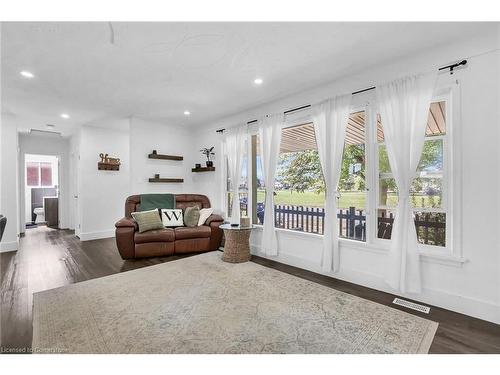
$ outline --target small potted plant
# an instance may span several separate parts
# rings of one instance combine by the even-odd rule
[[[212,148],[204,148],[200,150],[201,153],[206,156],[207,159],[206,164],[207,167],[213,167],[213,161],[209,159],[211,158],[210,157],[216,154],[213,152],[214,146],[210,147]]]

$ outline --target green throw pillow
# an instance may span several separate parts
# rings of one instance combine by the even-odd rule
[[[157,229],[163,229],[164,227],[157,208],[153,210],[137,212],[132,212],[131,214],[133,218],[137,223],[139,228],[139,233],[141,233],[152,230]]]
[[[200,211],[199,207],[195,206],[191,207],[187,207],[184,212],[184,225],[188,227],[196,227],[198,224],[199,219],[200,215]]]

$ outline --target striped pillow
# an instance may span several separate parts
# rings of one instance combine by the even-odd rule
[[[131,214],[133,218],[137,223],[139,228],[139,234],[144,232],[156,229],[163,229],[163,224],[160,217],[158,209],[153,210],[137,212],[132,212]]]

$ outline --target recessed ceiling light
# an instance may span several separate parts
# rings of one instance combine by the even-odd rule
[[[186,111],[188,110],[184,111],[184,115],[189,116],[191,114],[190,111]]]
[[[263,83],[263,79],[261,78],[256,78],[254,81],[255,84],[257,85],[261,85]]]
[[[69,119],[70,117],[68,114],[64,113],[63,113],[59,116],[64,119]]]
[[[34,74],[28,71],[21,71],[20,73],[23,77],[28,78],[34,78]]]

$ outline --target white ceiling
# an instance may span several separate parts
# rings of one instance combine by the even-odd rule
[[[1,60],[2,110],[18,115],[24,127],[43,129],[48,122],[55,125],[57,130],[69,135],[75,127],[98,119],[131,116],[186,126],[202,126],[209,121],[244,110],[288,94],[329,82],[343,75],[486,30],[491,25],[475,23],[131,23],[27,23],[2,23],[2,53]],[[35,74],[34,80],[20,77],[20,70],[27,70]],[[265,83],[259,87],[253,84],[255,77],[262,77]],[[71,115],[70,120],[63,120],[58,115],[64,112]],[[190,118],[183,115],[184,109],[192,112]]]

